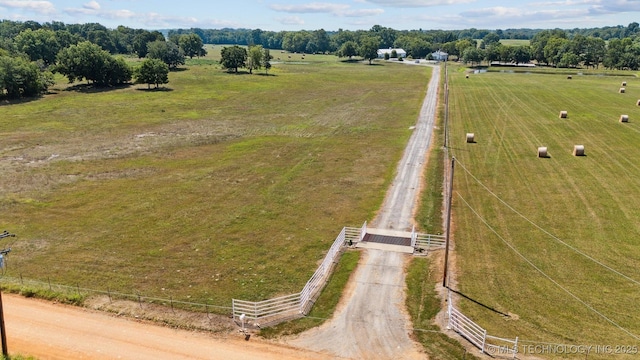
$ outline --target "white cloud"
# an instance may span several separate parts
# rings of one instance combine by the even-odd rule
[[[348,10],[342,13],[343,16],[348,17],[366,17],[379,15],[385,12],[384,11],[383,9],[361,9],[359,10]]]
[[[556,27],[558,23],[564,23],[571,24],[576,18],[581,21],[592,20],[589,16],[589,12],[587,8],[575,8],[539,9],[507,7],[498,6],[486,8],[467,10],[456,15],[438,16],[420,16],[421,21],[436,22],[445,25],[456,24],[455,28],[471,28],[471,27],[492,29],[497,28],[520,28],[524,23],[528,27],[537,27],[541,28]],[[551,26],[546,24],[556,24]]]
[[[98,10],[100,9],[100,4],[96,1],[90,1],[89,3],[83,4],[83,8],[97,11]]]
[[[273,4],[268,6],[273,10],[281,12],[296,13],[335,13],[343,11],[349,9],[349,5],[343,4],[321,3],[308,3],[310,4],[291,5],[287,5]]]
[[[396,7],[400,8],[409,7],[430,7],[446,5],[453,5],[466,4],[471,3],[477,0],[366,0],[366,2],[389,7]]]
[[[351,9],[351,5],[331,3],[307,3],[309,4],[289,5],[273,4],[268,6],[273,10],[280,12],[304,14],[317,14],[321,13],[330,14],[343,17],[365,17],[378,15],[383,13],[384,9]]]
[[[34,12],[40,14],[52,14],[56,13],[56,9],[52,2],[48,1],[36,0],[0,0],[0,6],[8,8],[25,10]]]
[[[275,20],[284,25],[304,25],[304,20],[297,16],[291,16],[287,17],[283,17],[277,18]]]

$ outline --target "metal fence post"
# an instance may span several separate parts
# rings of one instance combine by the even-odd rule
[[[485,354],[485,348],[486,342],[487,330],[484,330],[483,337],[481,353]]]

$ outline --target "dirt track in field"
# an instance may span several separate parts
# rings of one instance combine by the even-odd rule
[[[173,329],[115,316],[111,314],[24,298],[12,295],[3,295],[9,352],[34,356],[41,360],[56,359],[226,359],[416,359],[425,357],[409,336],[411,324],[404,310],[404,269],[408,254],[366,249],[360,264],[352,277],[338,310],[332,319],[322,326],[307,332],[285,344],[277,344],[253,338],[246,342],[240,333],[229,333],[225,336],[215,336],[205,333]],[[410,230],[423,170],[436,112],[437,92],[440,74],[439,67],[435,67],[417,124],[397,171],[397,176],[389,190],[382,209],[371,225],[378,228]]]
[[[331,320],[320,327],[309,331],[289,342],[293,345],[322,352],[329,355],[357,359],[416,359],[425,357],[416,344],[410,339],[411,323],[405,311],[405,266],[409,255],[400,253],[369,249],[365,249],[363,258],[355,273],[351,278],[348,291],[343,295],[340,307]],[[386,229],[411,230],[415,208],[417,203],[423,172],[436,114],[437,94],[440,75],[439,67],[435,67],[416,127],[398,167],[396,177],[386,196],[383,206],[371,227]]]

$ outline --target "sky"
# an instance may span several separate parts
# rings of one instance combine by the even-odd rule
[[[515,28],[567,29],[627,25],[632,22],[640,22],[640,0],[520,0],[504,1],[482,0],[330,0],[324,1],[302,0],[235,0],[231,1],[209,0],[36,0],[0,0],[0,19],[19,21],[33,20],[40,23],[58,21],[70,24],[96,22],[113,29],[120,25],[147,30],[197,27],[206,29],[233,28],[261,29],[270,31],[325,30],[369,30],[374,24],[399,30],[454,30],[474,28],[489,30]]]

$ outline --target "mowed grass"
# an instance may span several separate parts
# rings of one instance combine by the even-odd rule
[[[512,338],[519,336],[522,346],[540,342],[591,345],[637,345],[640,334],[640,221],[640,146],[640,107],[635,105],[640,93],[640,81],[634,77],[598,76],[575,76],[569,81],[565,75],[493,73],[473,75],[466,80],[463,72],[450,71],[450,100],[451,152],[457,159],[453,202],[453,219],[458,285],[460,291],[479,302],[511,316],[505,317],[460,297],[460,308],[492,335]],[[584,145],[586,157],[572,156],[573,145]],[[550,158],[537,158],[538,146],[547,146]],[[464,143],[466,132],[475,133],[477,144]],[[580,251],[621,274],[608,270],[577,252]],[[623,124],[618,121],[621,114],[629,114],[630,123]],[[626,94],[617,93],[622,81],[627,81]],[[558,119],[561,110],[568,111],[568,119]],[[482,187],[473,177],[483,183],[495,196]],[[522,217],[507,207],[502,201],[514,208]]]
[[[0,105],[1,162],[3,171],[0,187],[0,227],[18,235],[2,243],[12,246],[7,275],[96,289],[230,306],[232,297],[255,301],[300,291],[343,226],[357,226],[373,217],[380,205],[421,106],[430,72],[429,68],[395,65],[348,64],[326,57],[314,64],[275,64],[268,76],[226,73],[214,60],[170,73],[170,83],[162,91],[146,91],[146,84],[102,91],[67,86],[63,80],[43,99]]]

